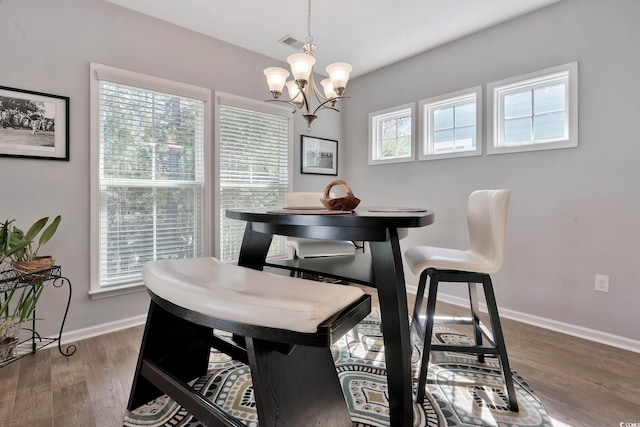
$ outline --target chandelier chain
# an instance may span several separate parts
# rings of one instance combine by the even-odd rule
[[[306,41],[308,43],[312,43],[313,39],[312,35],[311,34],[311,0],[308,0],[308,35]]]

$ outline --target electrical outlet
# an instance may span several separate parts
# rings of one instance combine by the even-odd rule
[[[609,292],[609,276],[596,274],[595,277],[595,289],[596,291],[605,292]]]

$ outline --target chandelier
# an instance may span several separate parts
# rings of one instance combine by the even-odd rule
[[[316,113],[324,108],[339,111],[335,106],[338,99],[345,98],[344,93],[352,66],[346,63],[334,63],[327,66],[326,71],[329,77],[320,82],[325,93],[321,93],[314,81],[313,72],[313,67],[316,61],[314,54],[316,48],[311,33],[311,0],[308,0],[308,36],[303,47],[304,53],[291,54],[287,59],[294,80],[286,81],[290,74],[287,70],[277,67],[266,68],[263,72],[266,77],[269,88],[273,97],[270,101],[281,102],[289,104],[300,110],[307,122],[307,130],[311,131],[311,123],[317,118]],[[280,99],[285,84],[288,90],[289,100]],[[318,105],[313,108],[312,103]]]

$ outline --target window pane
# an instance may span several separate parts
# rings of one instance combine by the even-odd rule
[[[452,128],[454,125],[453,107],[446,107],[448,108],[436,109],[434,112],[433,122],[434,124],[434,130],[439,131],[437,130]]]
[[[395,138],[397,134],[397,122],[395,118],[387,119],[381,121],[381,138],[384,139]]]
[[[467,126],[456,128],[455,133],[455,151],[463,151],[474,150],[476,147],[476,129],[475,125],[471,126]]]
[[[455,106],[455,123],[456,127],[471,125],[474,125],[476,121],[476,107],[475,102],[470,102],[472,103],[463,104]]]
[[[565,83],[555,84],[555,85],[534,89],[534,106],[535,114],[539,114],[563,110],[565,109]]]
[[[113,177],[139,179],[156,179],[195,180],[194,157],[198,149],[196,142],[203,131],[202,111],[202,102],[108,82],[101,82],[100,105],[100,128],[105,177]]]
[[[504,138],[505,144],[524,142],[530,142],[532,139],[531,130],[531,126],[532,118],[522,118],[518,119],[505,120],[504,125]]]
[[[504,96],[504,116],[506,119],[524,116],[532,116],[532,95],[530,90],[521,92],[513,93]]]
[[[564,112],[557,112],[534,117],[534,134],[535,140],[542,140],[564,138],[565,136],[565,116]]]
[[[411,137],[409,136],[405,136],[398,138],[397,157],[406,157],[410,156],[411,152]]]
[[[383,139],[381,142],[381,156],[383,159],[388,158],[392,158],[396,157],[397,139],[393,138],[394,139]]]
[[[409,116],[404,116],[406,117],[401,117],[397,119],[397,128],[398,136],[410,136],[411,134],[411,117]]]
[[[103,268],[102,283],[106,286],[139,279],[144,262],[157,259],[181,259],[201,255],[201,238],[193,233],[200,228],[201,219],[202,195],[201,188],[108,187],[102,197],[107,212],[102,225],[106,238],[101,244],[103,251]]]
[[[411,122],[411,116],[397,115],[396,116],[380,120],[381,131],[380,148],[380,159],[391,159],[403,157],[407,157],[411,155],[411,133],[412,129]]]
[[[438,131],[434,132],[434,151],[436,152],[449,151],[453,150],[454,144],[454,134],[453,130],[449,129],[450,130],[446,130]]]

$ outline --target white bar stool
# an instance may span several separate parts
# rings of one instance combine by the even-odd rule
[[[477,354],[479,362],[484,363],[484,354],[497,354],[500,363],[501,373],[508,397],[507,407],[512,411],[517,412],[518,406],[490,274],[497,272],[501,269],[504,257],[507,214],[511,190],[482,190],[473,192],[468,198],[467,209],[467,216],[470,241],[470,250],[461,250],[424,246],[420,246],[409,249],[405,252],[405,260],[413,273],[420,276],[413,314],[412,329],[412,337],[419,336],[422,342],[422,357],[415,399],[420,403],[424,401],[427,372],[431,351],[448,351]],[[464,282],[468,283],[471,312],[471,318],[438,318],[438,323],[450,323],[474,325],[475,345],[431,344],[434,321],[437,292],[440,282]],[[479,318],[476,283],[482,284],[488,310],[491,332]],[[430,279],[425,323],[421,323],[421,310],[427,279]],[[483,336],[487,340],[489,345],[483,345]]]

